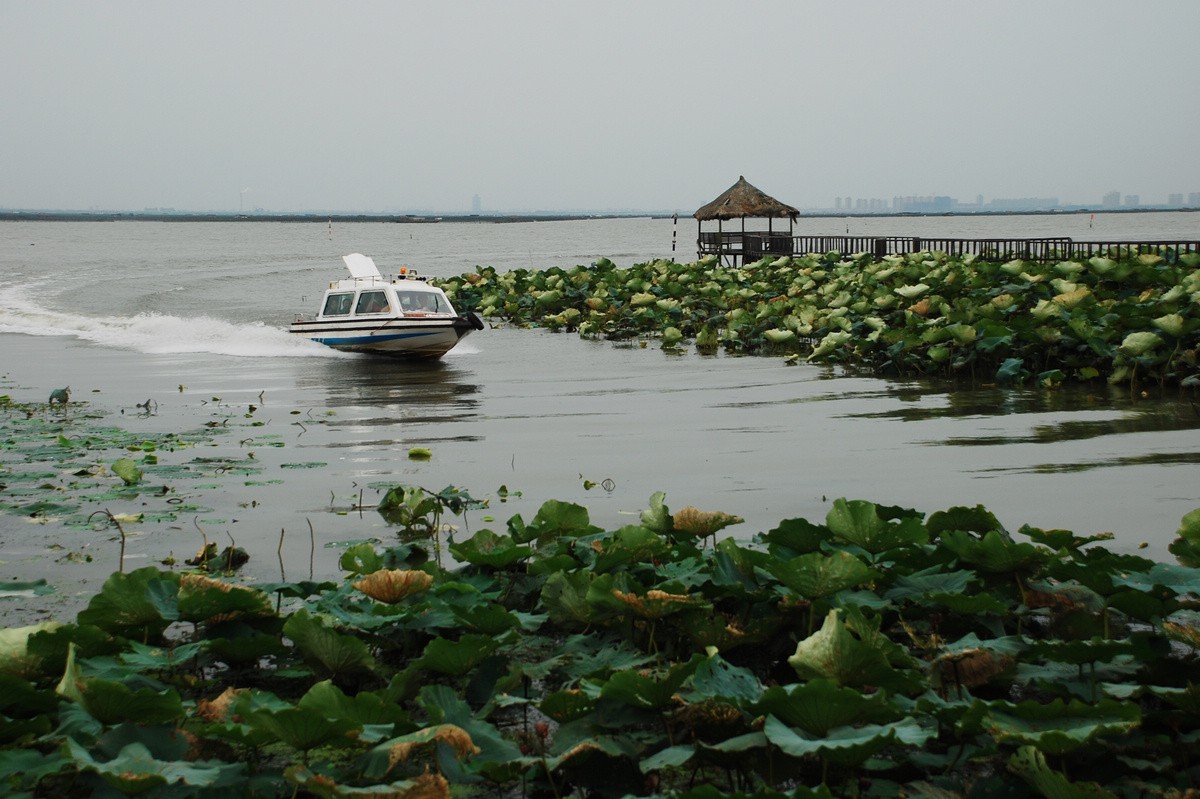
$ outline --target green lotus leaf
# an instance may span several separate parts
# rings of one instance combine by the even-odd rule
[[[775,328],[764,332],[764,338],[774,345],[781,345],[795,343],[797,340],[797,334],[792,330]]]
[[[925,524],[929,532],[935,536],[946,530],[961,530],[974,532],[982,534],[994,530],[1003,531],[1003,527],[997,518],[982,505],[978,505],[973,508],[958,506],[931,514]]]
[[[1148,331],[1143,331],[1128,334],[1119,346],[1119,351],[1126,355],[1134,357],[1141,356],[1163,343],[1162,339],[1155,333]]]
[[[181,579],[178,601],[179,619],[192,622],[225,621],[236,617],[249,618],[275,616],[275,610],[270,598],[262,591],[198,575],[184,575]]]
[[[715,652],[698,665],[692,677],[694,690],[703,698],[718,697],[734,702],[741,706],[756,702],[763,693],[762,684],[751,670],[730,664]]]
[[[141,481],[143,475],[142,471],[133,460],[125,458],[116,460],[111,466],[111,469],[114,474],[121,478],[126,485],[134,485]]]
[[[129,796],[143,793],[162,786],[179,785],[202,788],[224,781],[232,781],[246,772],[245,763],[206,765],[200,762],[162,761],[155,758],[143,743],[132,743],[122,748],[115,757],[106,761],[98,760],[75,740],[68,738],[64,746],[65,753],[74,760],[80,770],[94,772],[117,791]]]
[[[808,358],[810,360],[828,355],[836,350],[843,344],[851,340],[852,337],[850,333],[843,331],[836,331],[826,334],[818,344]]]
[[[666,554],[670,549],[670,542],[653,531],[638,525],[628,525],[612,533],[602,545],[593,567],[597,573],[603,573],[628,564],[649,562]]]
[[[821,543],[830,539],[833,535],[825,525],[815,525],[804,518],[782,520],[778,526],[762,535],[762,539],[768,546],[772,554],[776,557],[789,559],[797,555],[815,551],[820,547]]]
[[[179,577],[173,573],[160,571],[153,567],[145,567],[128,573],[117,572],[109,576],[98,594],[93,596],[86,609],[78,613],[77,620],[80,625],[91,625],[115,634],[144,639],[157,636],[179,617],[178,605]]]
[[[601,688],[599,697],[642,709],[658,709],[665,708],[673,702],[672,698],[687,678],[691,676],[704,660],[703,656],[695,655],[688,661],[674,664],[665,674],[647,675],[636,671],[626,670],[613,673]]]
[[[1175,313],[1161,316],[1153,319],[1152,324],[1157,328],[1177,338],[1182,337],[1185,331],[1185,321],[1182,315]]]
[[[33,797],[32,790],[43,778],[60,772],[73,761],[61,748],[46,753],[30,748],[25,749],[7,748],[0,750],[0,786],[4,786],[14,792],[13,797]]]
[[[30,637],[36,633],[53,631],[63,626],[60,622],[43,622],[38,624],[14,628],[0,629],[0,674],[11,675],[22,677],[35,677],[39,675],[42,659],[39,655],[30,653],[28,647]]]
[[[960,558],[984,571],[994,573],[1005,573],[1032,570],[1046,562],[1051,554],[1031,544],[1013,541],[997,530],[990,531],[978,538],[965,531],[948,530],[941,533],[941,542]]]
[[[1061,773],[1050,768],[1043,753],[1033,746],[1021,746],[1008,761],[1008,769],[1020,777],[1041,794],[1049,799],[1116,799],[1116,795],[1094,783],[1071,782]]]
[[[649,507],[641,512],[640,517],[641,526],[648,529],[661,534],[669,534],[673,529],[672,516],[665,503],[666,493],[661,491],[653,494],[649,499]]]
[[[595,606],[588,599],[589,591],[595,578],[590,572],[580,571],[571,572],[558,571],[551,574],[544,584],[541,591],[541,601],[553,622],[557,624],[574,625],[586,627],[612,615],[610,611]]]
[[[945,571],[942,566],[933,566],[908,575],[900,575],[895,578],[891,586],[883,596],[889,600],[908,599],[936,594],[962,594],[972,584],[978,581],[977,575],[970,570]]]
[[[881,685],[890,680],[893,670],[884,653],[879,649],[864,642],[853,635],[839,617],[839,613],[836,609],[829,612],[820,630],[799,642],[793,655],[787,661],[803,679],[828,678],[843,686],[861,687],[865,685]]]
[[[995,377],[997,383],[1004,385],[1016,382],[1020,382],[1029,373],[1023,367],[1024,359],[1015,357],[1006,359],[997,370]]]
[[[1141,712],[1136,704],[1104,699],[1094,704],[1088,704],[1074,700],[1069,703],[1056,699],[1047,705],[1030,700],[1015,705],[1007,702],[994,702],[990,704],[985,724],[988,733],[999,742],[1034,746],[1048,754],[1064,754],[1087,744],[1095,738],[1126,733],[1141,725]]]
[[[1124,586],[1153,595],[1159,595],[1164,588],[1176,595],[1187,594],[1200,594],[1200,570],[1169,563],[1156,563],[1145,572],[1131,572],[1118,575],[1113,578],[1113,584]]]
[[[588,510],[580,505],[554,500],[548,500],[542,505],[529,525],[521,529],[514,529],[510,523],[510,532],[517,543],[526,543],[535,539],[542,541],[561,536],[581,536],[599,531],[591,525]]]
[[[1106,276],[1113,272],[1117,266],[1117,262],[1111,259],[1099,256],[1096,256],[1089,259],[1088,264],[1093,272],[1102,277]]]
[[[818,738],[825,737],[832,729],[866,722],[879,723],[894,721],[903,715],[883,691],[868,696],[853,688],[839,686],[833,680],[818,678],[803,684],[784,687],[775,686],[762,693],[762,698],[751,707],[753,712],[762,715],[769,714],[791,727],[798,728],[807,734]]]
[[[150,646],[132,641],[128,645],[128,649],[119,656],[120,662],[135,672],[160,671],[169,671],[181,668],[207,648],[208,641],[199,641],[169,646]]]
[[[661,334],[661,343],[664,348],[668,348],[676,346],[684,338],[683,334],[678,327],[672,326],[665,327]]]
[[[1053,549],[1064,549],[1076,551],[1087,545],[1102,541],[1112,540],[1115,536],[1110,532],[1103,532],[1088,536],[1080,536],[1071,531],[1058,529],[1052,530],[1047,530],[1026,525],[1021,528],[1020,533],[1028,537],[1034,542]],[[981,530],[976,532],[985,532]]]
[[[383,568],[383,559],[376,550],[374,544],[363,542],[349,547],[339,558],[339,568],[357,575],[368,575]]]
[[[811,736],[793,729],[772,715],[768,715],[763,727],[763,732],[769,741],[787,755],[799,758],[811,755],[817,755],[837,763],[848,766],[860,764],[887,746],[897,742],[918,747],[935,734],[921,727],[915,719],[910,718],[884,725],[864,725],[860,727],[839,727],[822,736]]]
[[[314,684],[299,701],[297,707],[318,713],[329,719],[346,720],[360,726],[373,725],[389,725],[406,721],[409,717],[398,704],[386,700],[377,693],[366,691],[361,691],[352,696],[347,695],[329,681],[325,680]]]
[[[528,558],[533,554],[530,546],[516,544],[510,535],[501,536],[487,529],[481,529],[465,542],[449,544],[450,553],[459,561],[496,569],[506,569]]]
[[[1040,321],[1045,321],[1061,314],[1063,307],[1051,300],[1041,299],[1034,307],[1030,309],[1029,313],[1036,319]]]
[[[427,644],[420,662],[424,668],[444,674],[460,676],[468,672],[499,647],[499,643],[492,637],[474,634],[465,634],[456,641],[450,641],[440,637],[434,639]]]
[[[340,783],[325,773],[316,773],[301,765],[290,765],[283,770],[284,779],[295,786],[299,795],[317,797],[321,799],[396,799],[445,796],[449,794],[446,778],[440,774],[427,772],[413,778],[369,785],[349,785]]]
[[[335,678],[370,671],[376,664],[364,642],[352,635],[344,635],[328,627],[319,619],[310,615],[306,609],[302,608],[289,617],[283,628],[283,633],[294,642],[305,662],[321,675]]]
[[[1182,565],[1192,568],[1200,568],[1200,508],[1190,512],[1183,517],[1179,528],[1176,533],[1176,539],[1169,545],[1169,550]]]
[[[819,599],[867,582],[873,575],[871,569],[858,558],[849,552],[839,551],[827,555],[819,552],[808,553],[784,562],[773,563],[767,568],[782,584],[804,599]]]
[[[576,689],[564,689],[547,694],[538,705],[539,710],[560,724],[582,718],[593,712],[596,706],[596,699],[580,690]]]
[[[660,750],[653,755],[641,761],[638,766],[642,772],[647,774],[661,769],[682,767],[696,754],[696,748],[692,745],[680,745],[670,746]]]
[[[913,285],[909,285],[898,287],[893,289],[894,293],[906,299],[913,299],[929,291],[931,287],[924,283],[920,283]]]
[[[999,269],[1009,275],[1016,276],[1025,271],[1025,263],[1019,259],[1011,260],[1000,265]]]
[[[454,607],[452,611],[455,618],[464,629],[490,636],[496,636],[522,625],[522,623],[517,613],[511,612],[502,605],[497,603],[489,603],[467,607]]]
[[[928,543],[929,535],[924,526],[914,518],[906,518],[897,523],[887,522],[878,515],[876,505],[869,501],[838,498],[826,516],[826,524],[834,537],[858,546],[873,554],[904,546]]]
[[[277,710],[263,709],[240,714],[243,723],[253,731],[270,737],[298,750],[307,751],[319,746],[353,746],[352,734],[362,726],[349,719],[329,719],[323,713],[310,708],[286,707]]]
[[[183,709],[181,697],[173,688],[160,692],[148,687],[134,691],[123,683],[99,678],[83,678],[77,682],[81,703],[90,715],[105,724],[115,724],[122,721],[129,721],[141,724],[162,724],[172,722],[182,717]]]

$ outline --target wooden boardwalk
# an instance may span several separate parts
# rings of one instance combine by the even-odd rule
[[[791,235],[785,232],[703,232],[698,239],[698,257],[715,254],[736,264],[756,261],[762,258],[836,251],[844,254],[867,252],[877,257],[926,251],[946,253],[951,256],[973,255],[990,259],[1010,260],[1016,258],[1039,261],[1080,259],[1100,255],[1117,259],[1151,252],[1168,257],[1200,252],[1200,241],[1076,241],[1068,237],[1040,238],[1002,238],[968,239],[949,238]]]

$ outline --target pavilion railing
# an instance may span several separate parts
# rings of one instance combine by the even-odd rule
[[[1040,261],[1091,257],[1097,255],[1119,258],[1146,253],[1200,253],[1200,241],[1076,241],[1068,237],[1032,238],[991,238],[969,239],[933,237],[819,236],[769,232],[701,232],[697,242],[698,256],[713,254],[743,263],[752,262],[768,256],[837,252],[848,254],[866,252],[876,257],[925,251],[945,253],[952,256],[974,255],[991,259],[1020,259]]]

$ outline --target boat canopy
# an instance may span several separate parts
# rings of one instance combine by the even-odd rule
[[[352,277],[358,279],[381,278],[381,275],[372,258],[358,253],[354,253],[343,256],[343,259]]]

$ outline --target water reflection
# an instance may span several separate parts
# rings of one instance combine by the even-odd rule
[[[480,388],[471,371],[458,368],[448,361],[405,361],[363,356],[322,360],[297,380],[299,388],[325,392],[325,406],[334,413],[321,421],[330,430],[442,424],[452,425],[475,421],[481,403]],[[438,433],[439,440],[474,441],[478,437],[467,433],[457,435],[449,429]],[[357,440],[343,443],[331,442],[331,446],[358,446],[365,442]]]

